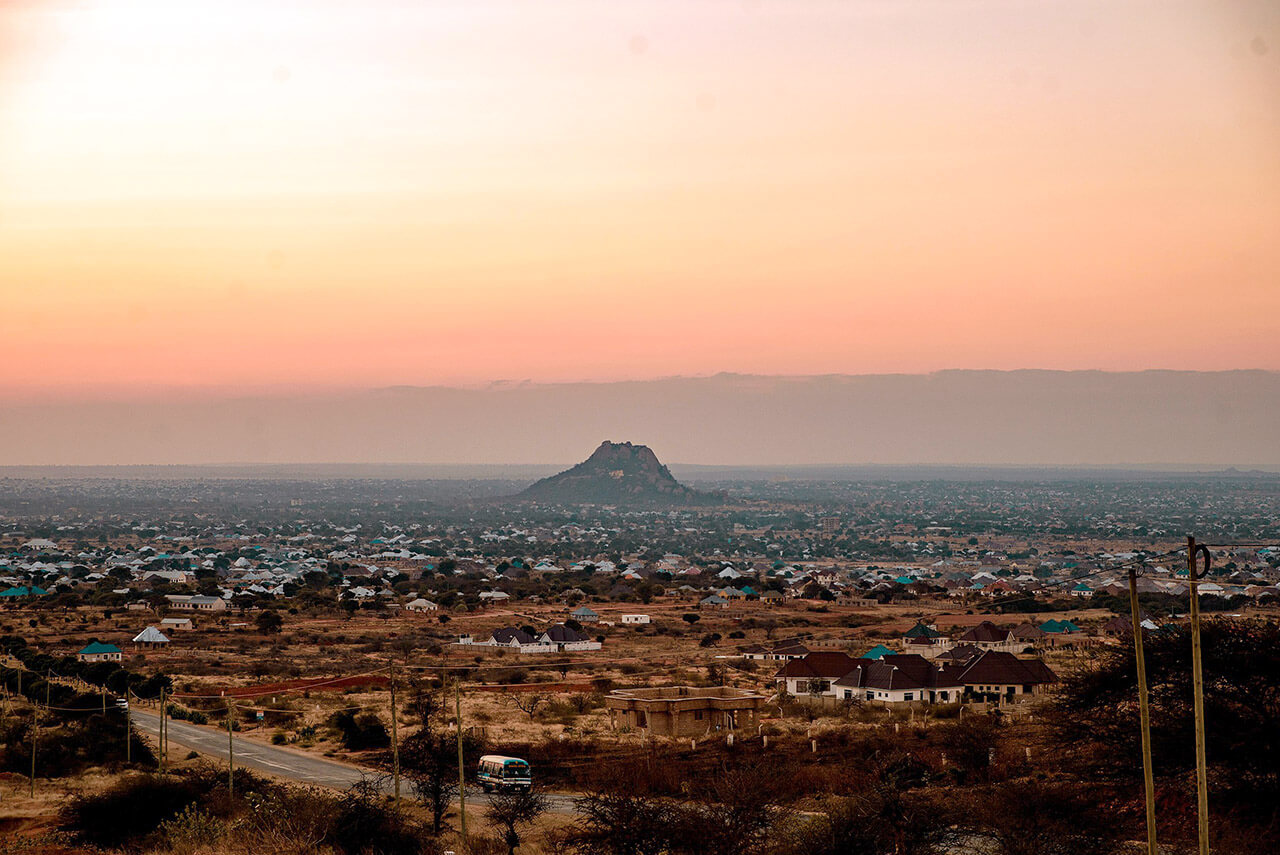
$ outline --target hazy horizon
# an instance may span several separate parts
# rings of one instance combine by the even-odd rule
[[[470,388],[404,386],[304,395],[204,396],[188,393],[127,401],[40,401],[0,405],[0,465],[326,464],[395,465],[566,465],[583,459],[604,439],[649,444],[664,462],[688,465],[754,467],[860,465],[1250,468],[1280,466],[1280,372],[1251,370],[1222,372],[956,371],[927,374],[780,376],[730,374],[609,383],[501,384]]]
[[[1280,287],[1280,5],[1270,1],[1104,0],[704,0],[544,0],[366,0],[12,0],[0,9],[0,463],[575,463],[606,437],[647,443],[669,462],[710,465],[911,464],[1258,466],[1280,464]]]

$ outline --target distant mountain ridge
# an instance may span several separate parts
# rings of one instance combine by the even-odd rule
[[[720,496],[694,490],[678,482],[649,447],[625,442],[618,443],[606,440],[584,461],[558,474],[539,480],[516,496],[518,500],[537,501],[555,504],[661,505],[696,505],[717,504],[724,500]]]
[[[0,465],[91,464],[563,464],[610,436],[640,436],[672,463],[758,467],[807,465],[1086,466],[1192,466],[1208,469],[1280,466],[1280,372],[1256,370],[1210,372],[996,371],[953,370],[929,374],[784,376],[726,375],[596,383],[528,383],[485,388],[403,387],[305,394],[201,395],[191,392],[113,401],[0,401]],[[529,482],[550,471],[528,471]]]

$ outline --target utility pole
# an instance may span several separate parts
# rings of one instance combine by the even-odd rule
[[[159,745],[159,769],[161,774],[164,774],[166,765],[165,750],[165,689],[162,687],[160,691],[160,716],[159,735],[158,739]]]
[[[1188,535],[1188,562],[1189,576],[1195,727],[1195,742],[1197,773],[1197,802],[1199,849],[1200,855],[1209,855],[1208,811],[1207,796],[1207,774],[1205,750],[1205,734],[1199,604],[1198,597],[1198,556],[1201,552],[1205,557],[1205,575],[1210,571],[1211,559],[1209,551],[1204,545],[1197,545],[1195,538]]]
[[[38,739],[39,718],[38,714],[39,710],[39,706],[33,703],[32,743],[31,748],[30,791],[30,796],[33,800],[35,796],[36,759]]]
[[[126,730],[125,734],[126,748],[126,764],[131,763],[131,692],[126,682],[125,704],[126,720]]]
[[[101,689],[102,711],[103,715],[105,716],[107,709],[107,693],[105,685]]]
[[[228,698],[227,705],[227,715],[226,719],[227,723],[228,739],[228,782],[229,796],[234,796],[234,783],[233,774],[234,770],[233,749],[232,722],[232,713],[233,707],[230,698]]]
[[[464,851],[470,850],[467,841],[465,805],[466,805],[465,790],[466,786],[464,761],[462,716],[461,711],[460,690],[461,678],[455,684],[455,692],[457,727],[458,771],[459,778],[460,824],[461,835]]]
[[[1138,683],[1140,720],[1145,799],[1148,855],[1158,855],[1150,729],[1148,690],[1145,667],[1142,630],[1136,583],[1136,568],[1130,565],[1128,573],[1132,625],[1134,636],[1136,666]]]
[[[391,719],[391,731],[393,755],[393,776],[394,798],[396,807],[400,807],[400,762],[398,746],[398,735],[396,697],[396,677],[393,663],[391,672],[390,693]]]

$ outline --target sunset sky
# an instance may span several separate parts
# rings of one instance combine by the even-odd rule
[[[948,368],[1280,368],[1280,4],[1260,0],[1130,2],[1075,0],[670,0],[419,0],[84,0],[0,0],[0,393],[9,397],[137,394],[175,388],[260,389],[642,378],[730,371],[767,374],[917,372]]]

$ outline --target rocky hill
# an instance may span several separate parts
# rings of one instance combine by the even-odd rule
[[[638,504],[689,505],[715,504],[722,501],[722,496],[697,491],[680,484],[648,446],[604,441],[587,460],[565,471],[538,481],[518,495],[516,499],[561,504],[589,504],[634,505]]]

